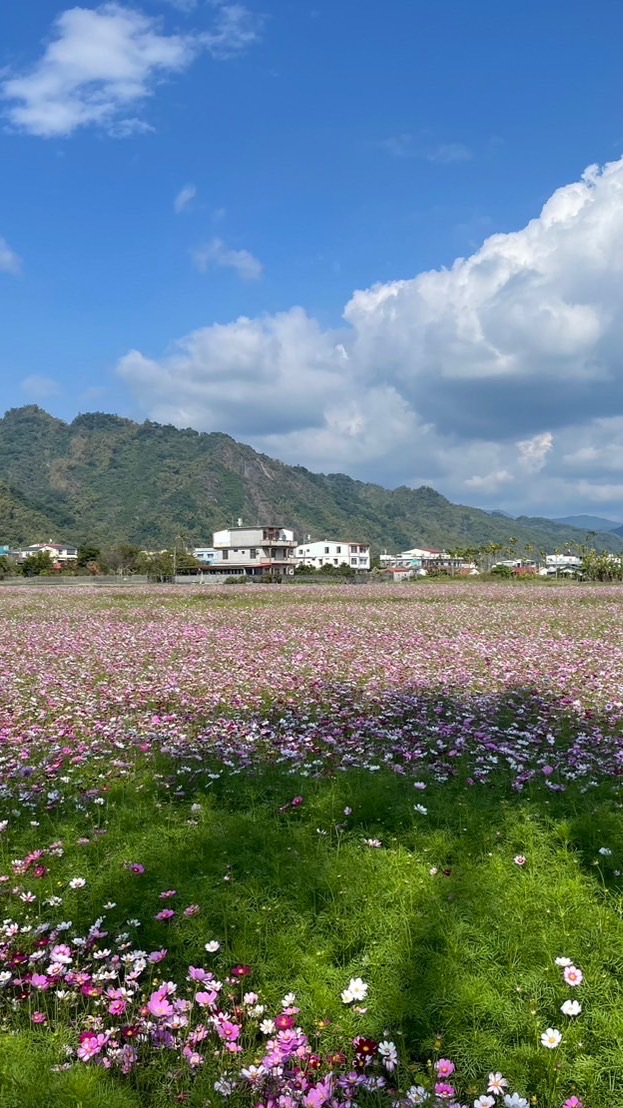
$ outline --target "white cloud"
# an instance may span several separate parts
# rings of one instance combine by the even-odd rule
[[[197,190],[196,186],[192,184],[188,184],[181,189],[176,196],[174,202],[174,210],[178,215],[188,208],[197,195]]]
[[[340,468],[369,479],[392,482],[427,481],[452,497],[515,509],[542,511],[549,503],[556,516],[599,498],[598,488],[609,488],[600,504],[616,494],[612,474],[623,464],[623,418],[611,414],[623,411],[623,159],[598,170],[592,166],[579,181],[556,191],[538,216],[519,232],[491,235],[475,253],[445,269],[356,291],[345,307],[343,327],[328,331],[299,308],[274,316],[200,328],[177,343],[172,354],[151,361],[136,353],[123,360],[119,369],[151,417],[229,432],[281,457],[326,470]],[[206,249],[205,266],[232,252],[218,240]]]
[[[211,242],[198,248],[192,252],[193,263],[200,272],[206,272],[212,267],[233,269],[242,280],[256,280],[261,277],[263,269],[262,263],[245,249],[237,250],[230,248],[220,238],[214,238]]]
[[[21,389],[30,399],[37,400],[45,400],[58,394],[60,390],[59,383],[50,377],[38,375],[33,375],[26,378],[21,381]]]
[[[0,98],[6,102],[6,118],[16,128],[44,138],[67,136],[83,126],[99,126],[117,138],[149,128],[132,114],[154,91],[163,79],[187,69],[203,49],[221,59],[231,57],[247,48],[257,38],[257,29],[247,9],[237,3],[212,3],[215,10],[214,26],[209,32],[189,34],[168,34],[163,32],[160,21],[116,0],[111,0],[94,8],[76,7],[65,10],[54,21],[51,39],[39,60],[25,72],[6,77],[0,85]]]
[[[18,275],[21,271],[21,260],[17,254],[12,250],[4,238],[0,237],[0,274],[2,272],[13,275]]]
[[[552,449],[554,441],[551,432],[534,435],[531,439],[519,441],[517,445],[519,456],[519,464],[526,471],[530,473],[537,473],[545,466],[548,454]]]

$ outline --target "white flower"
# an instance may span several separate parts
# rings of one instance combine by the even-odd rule
[[[352,809],[350,806],[346,806],[343,811],[343,814],[348,817],[352,814]]]
[[[398,1060],[397,1050],[395,1044],[391,1041],[386,1040],[379,1043],[378,1050],[382,1060],[383,1064],[388,1071],[392,1072],[396,1067]]]
[[[513,858],[514,863],[520,867],[523,867],[526,863],[526,856],[519,854]]]
[[[116,906],[116,902],[108,901],[103,907],[107,910],[111,910],[115,908]]]
[[[541,1036],[541,1044],[548,1049],[553,1049],[558,1047],[562,1039],[562,1035],[559,1030],[552,1028],[548,1028]]]
[[[4,821],[0,821],[0,833],[4,832],[7,829],[8,825],[8,820],[2,820]]]
[[[353,1001],[362,1001],[366,999],[369,986],[360,978],[351,978],[347,989],[342,992],[341,996],[344,1003],[350,1003]]]
[[[373,838],[369,838],[364,840],[364,845],[373,848],[380,848],[382,845],[381,840]]]
[[[295,1004],[296,1000],[296,993],[290,992],[285,995],[282,1000],[282,1006],[285,1010],[285,1008],[291,1007]]]
[[[474,1108],[494,1108],[495,1104],[495,1100],[494,1097],[483,1094],[477,1098],[474,1102]]]
[[[275,1030],[275,1022],[271,1019],[264,1019],[259,1026],[260,1030],[264,1035],[268,1035],[272,1034]]]
[[[529,1104],[528,1100],[522,1097],[516,1092],[512,1094],[506,1094],[503,1101],[505,1108],[529,1108]]]
[[[209,953],[213,953],[217,952],[220,948],[220,944],[217,940],[213,940],[204,944],[204,949]]]
[[[214,1090],[224,1096],[230,1096],[233,1092],[235,1087],[235,1083],[222,1078],[215,1082],[214,1083]]]
[[[438,871],[437,867],[434,866],[429,869],[429,873],[432,877],[433,876],[437,875]]]
[[[565,957],[557,957],[555,960],[555,965],[562,967],[572,966],[572,959]]]
[[[429,1098],[429,1092],[421,1085],[419,1086],[413,1086],[408,1089],[406,1095],[408,1101],[414,1105],[420,1105],[425,1103]]]
[[[52,907],[56,907],[62,904],[62,898],[58,896],[51,896],[44,902],[48,905]]]
[[[86,883],[86,879],[81,877],[77,877],[69,880],[69,887],[72,889],[79,889],[85,887]]]
[[[7,984],[11,980],[12,976],[11,972],[7,971],[2,971],[0,974],[0,986]]]
[[[413,782],[413,787],[419,790],[425,790],[427,786],[425,782],[421,781],[417,781]]]
[[[576,1000],[566,1000],[561,1007],[561,1012],[569,1017],[577,1016],[582,1012],[582,1005]]]
[[[601,847],[603,848],[599,848],[599,854],[603,856],[608,857],[612,855],[612,850],[606,847]]]
[[[489,1082],[487,1091],[496,1095],[501,1095],[506,1087],[508,1089],[508,1081],[504,1079],[501,1073],[498,1072],[489,1074]]]
[[[423,815],[426,815],[428,810],[427,809],[424,805],[420,804],[415,804],[414,806],[414,810],[419,813]]]

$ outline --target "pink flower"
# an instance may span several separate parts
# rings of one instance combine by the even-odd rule
[[[513,859],[514,863],[520,867],[525,866],[527,860],[525,856],[517,854]]]
[[[212,1007],[217,999],[219,995],[213,991],[207,992],[197,992],[195,999],[198,1004],[202,1007]]]
[[[575,987],[580,985],[583,980],[583,972],[573,965],[571,965],[564,968],[563,974],[565,982],[569,985]]]
[[[127,1006],[125,1000],[121,999],[115,999],[109,1004],[108,1008],[108,1012],[112,1015],[118,1016],[124,1014]]]
[[[50,982],[47,976],[42,974],[33,973],[31,980],[31,984],[33,988],[42,990],[43,991],[47,990],[50,986]]]
[[[562,1108],[583,1108],[583,1103],[577,1096],[572,1096],[565,1101]]]
[[[172,889],[164,891],[159,894],[160,899],[169,899],[174,897],[177,895],[177,891]]]
[[[455,1070],[455,1066],[453,1062],[447,1059],[440,1059],[435,1064],[435,1068],[439,1077],[450,1077]]]
[[[41,1025],[47,1023],[47,1019],[46,1014],[40,1011],[36,1011],[32,1013],[31,1019],[34,1024]]]
[[[148,1002],[147,1007],[150,1013],[157,1017],[167,1017],[173,1014],[173,1007],[169,1002],[166,993],[162,990],[157,990],[151,996]]]
[[[168,952],[166,948],[161,949],[150,953],[148,957],[148,961],[152,964],[157,964],[163,961],[167,956]]]
[[[174,910],[170,909],[162,909],[154,918],[159,921],[168,921],[172,919],[176,914]]]
[[[235,1042],[238,1038],[240,1034],[240,1027],[228,1020],[224,1020],[217,1025],[218,1036],[227,1042]]]
[[[199,914],[200,910],[200,906],[196,904],[192,904],[184,909],[184,916],[191,917]]]
[[[139,863],[132,863],[128,865],[129,871],[133,874],[138,875],[142,875],[145,871],[145,866]]]

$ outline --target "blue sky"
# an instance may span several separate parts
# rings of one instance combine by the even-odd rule
[[[0,408],[36,402],[64,419],[95,409],[229,433],[278,458],[389,484],[431,484],[456,501],[548,514],[588,511],[623,519],[623,378],[620,361],[623,295],[623,139],[620,70],[623,4],[603,0],[591,12],[581,0],[511,3],[482,0],[389,0],[382,6],[362,0],[159,0],[79,5],[41,0],[5,6],[0,49]]]

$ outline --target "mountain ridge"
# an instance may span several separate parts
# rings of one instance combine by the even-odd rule
[[[551,549],[585,541],[585,532],[533,517],[513,519],[451,502],[431,487],[388,489],[338,473],[320,474],[270,458],[220,432],[205,433],[146,421],[140,424],[121,416],[97,412],[81,414],[68,424],[34,405],[9,409],[0,420],[0,542],[15,544],[56,536],[75,543],[94,542],[104,547],[119,542],[132,542],[142,547],[169,548],[180,534],[192,545],[209,544],[214,530],[232,523],[239,517],[250,523],[279,523],[291,526],[300,534],[369,542],[377,549],[399,550],[418,545],[455,548],[518,541],[518,546]],[[603,534],[595,540],[601,549],[623,550],[623,537]]]

